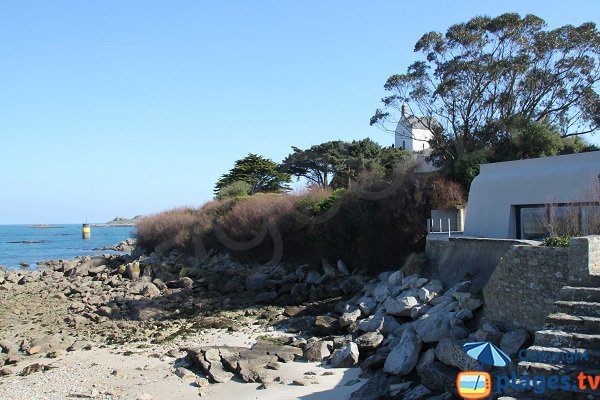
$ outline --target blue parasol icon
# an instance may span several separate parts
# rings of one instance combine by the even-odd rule
[[[487,342],[471,342],[463,344],[463,348],[468,355],[484,364],[499,367],[506,367],[510,362],[510,358],[500,349],[491,343]]]

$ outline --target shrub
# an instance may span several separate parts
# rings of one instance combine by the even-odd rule
[[[218,194],[218,199],[223,199],[237,197],[241,197],[249,195],[252,189],[252,185],[244,181],[236,181],[222,188],[221,188]]]
[[[570,242],[571,236],[548,236],[550,237],[546,237],[543,241],[543,246],[554,247],[568,247]]]
[[[246,197],[236,197],[212,201],[197,209],[184,208],[172,210],[144,219],[138,227],[138,243],[148,251],[166,251],[172,249],[179,249],[198,256],[211,249],[227,251],[241,261],[286,261],[319,264],[323,258],[344,260],[349,267],[378,270],[401,266],[408,254],[424,249],[426,230],[426,220],[431,209],[464,203],[464,193],[459,185],[439,177],[413,173],[411,168],[406,167],[397,171],[392,177],[362,176],[346,190],[313,189],[297,194],[258,194]]]

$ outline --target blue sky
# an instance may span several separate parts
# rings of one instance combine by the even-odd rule
[[[180,205],[198,205],[211,198],[214,181],[249,151],[281,161],[293,146],[305,147],[328,140],[370,137],[384,145],[393,143],[391,135],[367,124],[384,93],[382,86],[389,75],[403,71],[414,60],[413,45],[426,31],[441,30],[479,14],[495,15],[511,11],[533,13],[545,19],[550,27],[587,22],[600,15],[600,4],[596,1],[487,1],[368,2],[356,1],[144,1],[47,1],[9,0],[0,2],[0,138],[1,162],[0,223],[59,223],[108,220],[116,216],[144,215]]]

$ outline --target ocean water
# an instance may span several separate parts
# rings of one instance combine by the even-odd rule
[[[132,237],[135,231],[134,227],[91,227],[91,240],[82,240],[82,224],[50,225],[52,228],[37,228],[30,225],[0,225],[0,266],[4,266],[10,269],[21,268],[20,263],[25,262],[31,264],[31,268],[35,268],[35,263],[42,260],[65,259],[70,259],[80,256],[109,253],[115,253],[110,251],[96,251],[92,249],[96,248],[114,245],[128,238]],[[31,243],[22,243],[26,241]]]

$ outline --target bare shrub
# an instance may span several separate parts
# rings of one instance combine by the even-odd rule
[[[413,173],[410,167],[400,169],[390,178],[368,174],[363,175],[346,191],[333,191],[329,189],[311,189],[293,195],[265,194],[211,201],[198,209],[182,208],[168,211],[144,219],[138,228],[139,244],[148,251],[164,251],[174,248],[182,249],[196,255],[210,249],[229,251],[240,260],[273,261],[273,255],[280,254],[283,259],[293,262],[320,263],[322,258],[343,259],[350,267],[377,270],[400,266],[409,255],[424,248],[426,232],[425,221],[431,209],[463,204],[466,198],[460,186],[441,177]]]

